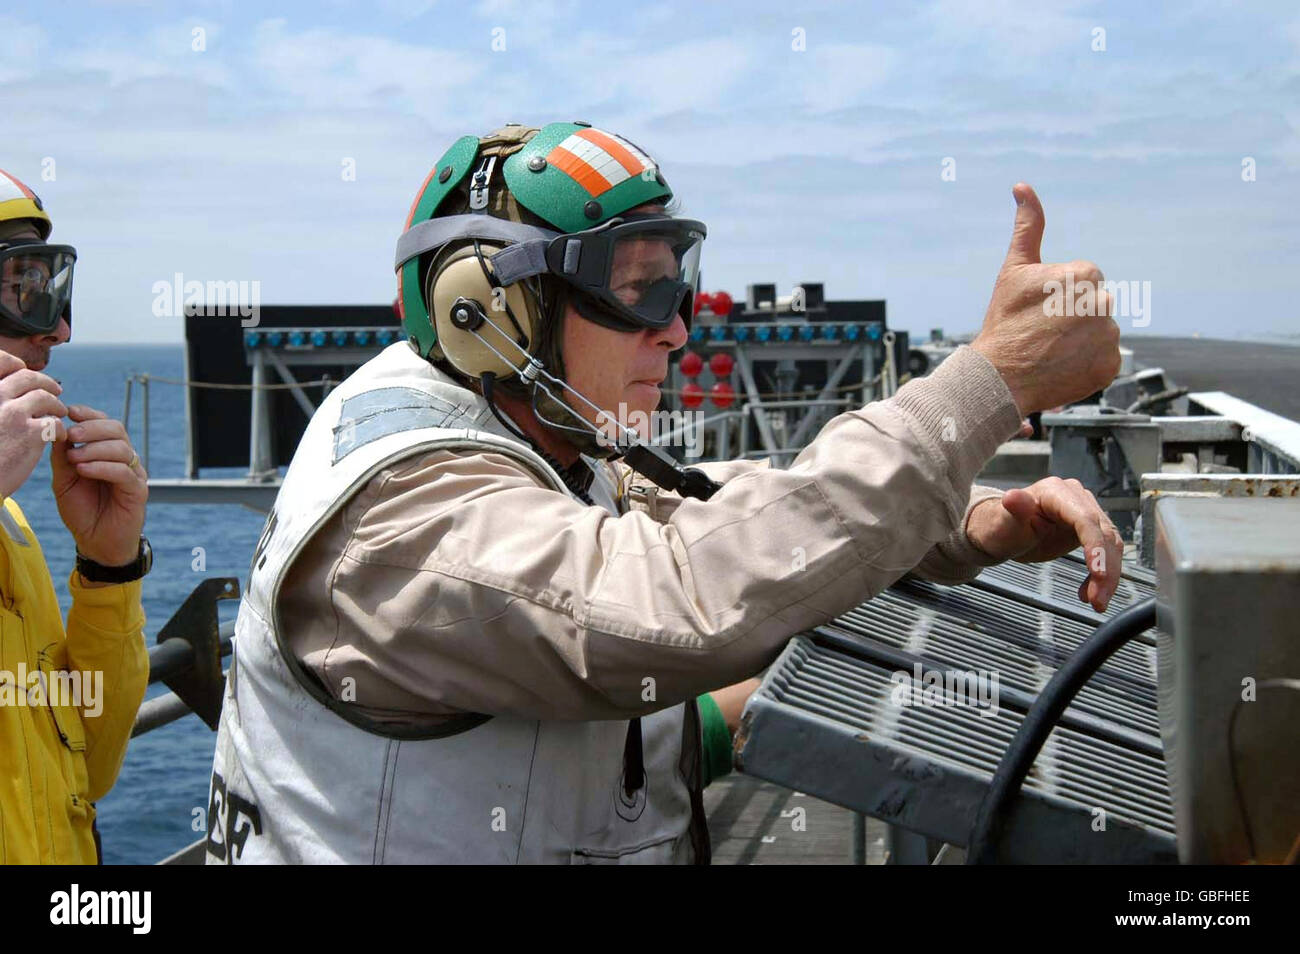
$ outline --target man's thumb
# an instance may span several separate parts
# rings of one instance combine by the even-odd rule
[[[1045,218],[1041,204],[1033,188],[1026,183],[1020,182],[1013,187],[1013,195],[1018,203],[1010,246],[1005,261],[1005,265],[1037,264],[1041,262],[1040,252],[1045,223]]]
[[[1011,489],[1004,494],[1001,501],[1005,510],[1023,524],[1031,524],[1038,511],[1038,506],[1033,496],[1028,492],[1018,489]]]

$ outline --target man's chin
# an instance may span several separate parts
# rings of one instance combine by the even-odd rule
[[[636,382],[626,388],[624,394],[624,405],[629,413],[636,412],[648,416],[656,410],[660,401],[661,391],[659,387],[647,382]]]

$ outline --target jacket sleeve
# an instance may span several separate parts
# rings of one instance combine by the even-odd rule
[[[639,510],[617,517],[540,486],[516,463],[498,454],[442,455],[390,474],[365,499],[334,570],[331,598],[336,618],[366,625],[361,637],[405,691],[456,709],[546,719],[604,719],[646,714],[753,675],[769,663],[792,634],[842,614],[912,569],[963,521],[973,477],[1001,443],[1019,429],[1020,415],[999,374],[981,355],[963,347],[927,378],[908,383],[895,397],[834,418],[786,470],[752,469],[733,477],[710,501],[684,500],[662,524]]]
[[[966,531],[971,510],[988,499],[1000,499],[1003,490],[972,484],[966,509],[957,527],[942,541],[934,545],[911,571],[922,578],[943,584],[953,585],[973,580],[984,568],[1002,562],[982,552],[971,543]],[[625,466],[616,462],[612,465],[621,486],[625,486],[629,506],[646,513],[658,522],[666,522],[683,499],[675,493],[658,487]],[[750,460],[709,461],[690,465],[699,469],[715,480],[723,483],[747,472],[769,469],[769,459]]]
[[[83,705],[82,714],[86,737],[85,758],[89,782],[88,799],[95,802],[111,789],[121,767],[137,712],[148,682],[148,658],[143,636],[145,617],[141,603],[142,581],[93,588],[83,586],[75,570],[68,579],[72,602],[66,625],[68,667],[92,674],[103,672],[103,686],[98,713]]]
[[[984,568],[1003,562],[978,549],[969,539],[966,529],[971,511],[980,504],[991,499],[1000,499],[1004,491],[974,484],[970,490],[969,500],[960,524],[948,535],[947,539],[935,545],[912,571],[916,575],[937,583],[952,585],[968,582],[978,576]]]

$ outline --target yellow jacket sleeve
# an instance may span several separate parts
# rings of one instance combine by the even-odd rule
[[[68,580],[72,603],[66,623],[68,667],[90,673],[103,672],[103,692],[97,703],[99,713],[83,705],[82,713],[87,742],[85,756],[91,802],[99,799],[111,789],[121,767],[137,712],[148,682],[148,657],[144,642],[145,615],[141,603],[142,581],[93,588],[83,585],[79,574],[74,571]]]

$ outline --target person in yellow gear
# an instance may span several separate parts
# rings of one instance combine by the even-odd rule
[[[52,348],[70,339],[73,248],[46,244],[53,225],[39,198],[17,179],[0,169],[0,497],[0,806],[0,863],[95,863],[99,854],[94,805],[115,783],[147,681],[148,659],[144,644],[140,581],[152,562],[149,547],[142,534],[148,481],[123,425],[92,407],[63,403],[61,384],[43,373]],[[52,485],[60,516],[75,540],[79,559],[68,583],[72,601],[65,628],[50,573],[37,538],[12,495],[29,479],[47,444],[51,447]]]

